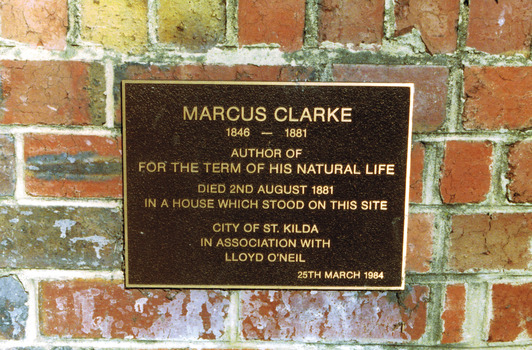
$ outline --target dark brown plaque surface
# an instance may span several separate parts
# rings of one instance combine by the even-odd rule
[[[408,178],[413,92],[413,84],[298,83],[125,81],[122,85],[125,200],[126,286],[131,287],[190,288],[399,289],[404,288],[404,263],[408,198]]]

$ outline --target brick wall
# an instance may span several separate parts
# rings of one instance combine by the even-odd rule
[[[0,138],[0,348],[5,349],[334,349],[412,349],[444,346],[499,349],[509,346],[532,349],[532,109],[532,62],[530,55],[532,32],[532,2],[528,0],[209,0],[188,1],[180,0],[5,0],[0,3],[0,81],[1,87]],[[403,82],[416,82],[407,283],[405,292],[334,292],[318,291],[125,290],[122,283],[122,211],[120,81],[126,79]]]

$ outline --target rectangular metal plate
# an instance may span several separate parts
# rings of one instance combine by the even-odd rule
[[[414,86],[409,84],[216,82],[123,81],[124,204],[125,228],[126,287],[190,288],[343,289],[404,289],[404,274],[412,111]]]

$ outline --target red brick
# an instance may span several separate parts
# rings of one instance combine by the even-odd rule
[[[424,157],[425,153],[425,149],[423,143],[415,143],[412,148],[411,155],[410,177],[410,181],[409,198],[410,202],[418,203],[422,202],[423,180]]]
[[[516,340],[520,336],[524,339],[532,340],[532,283],[522,285],[496,284],[492,286],[492,302],[493,316],[490,323],[489,342],[511,342]]]
[[[532,141],[522,141],[511,146],[508,157],[509,167],[508,177],[510,181],[508,188],[509,196],[511,201],[521,203],[532,202]]]
[[[445,302],[444,310],[442,315],[443,325],[443,330],[441,342],[444,344],[455,343],[459,342],[463,340],[463,326],[465,319],[465,312],[466,292],[464,284],[458,284],[456,285],[448,285],[446,289]]]
[[[6,135],[0,135],[0,196],[13,195],[15,187],[15,150],[14,141],[13,137]]]
[[[2,81],[2,101],[0,119],[0,123],[7,124],[26,124],[103,125],[105,121],[104,106],[105,102],[103,69],[102,65],[71,61],[64,62],[58,61],[3,61],[0,70],[0,74]]]
[[[469,129],[486,129],[490,130],[507,129],[527,129],[532,127],[532,113],[530,107],[532,103],[532,96],[530,92],[532,88],[532,67],[467,67],[464,72],[464,78],[465,102],[463,118],[464,126]]]
[[[450,239],[449,265],[452,270],[464,271],[475,270],[507,270],[526,269],[532,260],[529,248],[529,243],[532,236],[532,213],[526,213],[506,214],[499,213],[495,214],[459,215],[452,218],[452,229]]]
[[[240,45],[248,45],[262,43],[276,43],[281,45],[281,49],[285,51],[294,51],[300,49],[303,43],[303,39],[305,16],[305,0],[240,0],[238,6],[238,15],[239,41]]]
[[[314,69],[306,67],[278,66],[261,66],[261,67],[249,65],[223,66],[205,65],[163,66],[126,65],[117,69],[117,74],[116,81],[120,81],[124,79],[136,79],[151,80],[155,79],[164,80],[210,81],[305,81],[314,79]],[[121,116],[120,104],[117,104],[116,115],[116,122],[119,123]],[[119,87],[114,88],[118,100],[119,98]]]
[[[408,228],[407,251],[406,267],[407,271],[416,272],[428,272],[430,269],[430,265],[432,258],[432,241],[434,225],[434,215],[430,214],[409,214]]]
[[[400,342],[418,340],[425,332],[429,289],[424,286],[415,286],[403,292],[338,292],[294,291],[241,291],[241,302],[242,336],[247,340],[332,341],[380,340]]]
[[[165,66],[158,66],[129,65],[119,68],[120,79],[148,79],[171,80],[202,80],[209,81],[213,80],[230,81],[234,80],[241,81],[306,81],[312,78],[314,71],[312,68],[303,67],[281,66],[265,66],[243,65],[227,66],[205,65]]]
[[[191,340],[204,339],[221,339],[224,334],[224,324],[230,299],[227,292],[203,290],[173,291],[159,289],[155,290],[125,290],[122,284],[116,282],[99,280],[75,280],[68,281],[42,282],[40,288],[40,307],[41,333],[46,336],[57,336],[63,338],[128,338],[152,340],[157,339],[187,339]]]
[[[30,135],[25,138],[26,182],[26,192],[31,195],[36,196],[67,197],[122,197],[121,139],[96,136],[62,135]]]
[[[1,31],[1,37],[26,43],[32,46],[41,46],[47,49],[56,49],[61,50],[66,47],[66,39],[68,23],[67,0],[38,0],[29,2],[26,0],[5,0],[0,3]]]
[[[358,45],[363,44],[381,44],[383,36],[384,8],[385,0],[323,0],[320,4],[320,9],[319,40],[322,42],[326,41]]]
[[[445,106],[446,102],[448,70],[446,67],[426,66],[422,67],[418,66],[389,66],[367,65],[334,65],[333,70],[334,80],[339,81],[360,82],[405,83],[410,82],[415,83],[414,112],[413,131],[420,132],[435,131],[441,126],[445,118]]]
[[[421,33],[421,37],[428,51],[433,54],[450,53],[456,49],[457,37],[457,28],[460,5],[460,0],[434,0],[430,1],[420,0],[395,0],[396,36],[399,36],[409,32],[414,28],[418,29]]]
[[[500,1],[470,0],[470,8],[468,34],[466,45],[491,54],[513,54],[517,52],[529,55],[532,36],[532,2],[529,0],[506,0]]]
[[[490,187],[490,181],[491,177],[490,170],[492,151],[492,145],[486,142],[448,141],[446,147],[442,171],[441,188],[442,199],[446,203],[476,203],[481,202],[485,199]]]

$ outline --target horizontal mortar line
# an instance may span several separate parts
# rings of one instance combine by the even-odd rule
[[[484,272],[480,273],[466,272],[461,273],[457,272],[428,273],[424,274],[420,273],[407,273],[406,280],[407,284],[421,283],[424,284],[459,283],[512,283],[517,282],[521,283],[523,282],[527,283],[532,282],[532,271],[524,271],[498,272]]]
[[[58,206],[59,207],[79,207],[102,208],[122,208],[123,204],[122,200],[111,199],[107,200],[103,199],[93,199],[89,198],[83,199],[54,199],[43,197],[27,197],[29,198],[11,199],[0,199],[0,205],[9,206],[29,206],[52,207]]]
[[[458,204],[454,205],[448,204],[433,204],[429,205],[425,204],[418,204],[410,203],[409,209],[409,213],[417,214],[428,213],[434,213],[441,212],[453,215],[470,214],[504,213],[508,214],[515,213],[532,213],[532,204],[502,204],[498,205],[488,204]]]
[[[0,269],[0,275],[4,276],[15,275],[19,276],[22,279],[38,281],[59,280],[91,279],[102,279],[112,281],[116,280],[123,281],[124,276],[124,272],[120,270],[103,270],[99,271],[93,270],[75,270],[53,269]]]
[[[43,134],[66,135],[95,136],[115,137],[121,135],[121,128],[114,128],[90,126],[54,126],[32,125],[0,125],[0,133],[5,134],[5,133],[18,134]]]
[[[205,61],[201,64],[206,65],[219,65],[226,66],[227,62],[231,62],[231,66],[236,65],[276,66],[287,66],[292,62],[286,58],[284,53],[280,49],[262,48],[246,49],[248,48],[237,48],[239,49],[223,50],[211,50],[205,54]]]
[[[521,54],[511,55],[510,56],[506,55],[490,54],[485,52],[479,51],[469,47],[464,50],[460,51],[460,57],[464,65],[469,66],[481,65],[484,66],[505,66],[524,67],[532,65],[532,57],[528,58]]]
[[[431,346],[412,344],[408,345],[384,343],[368,343],[371,345],[356,345],[350,340],[340,341],[336,342],[332,341],[323,341],[312,343],[301,341],[293,341],[263,340],[265,341],[243,340],[232,342],[221,340],[154,340],[120,339],[72,339],[68,340],[53,338],[46,338],[42,336],[37,341],[21,340],[7,340],[0,347],[0,349],[12,349],[13,346],[22,347],[39,346],[43,347],[52,346],[56,347],[58,346],[82,348],[107,349],[111,348],[116,349],[168,349],[196,347],[204,349],[214,348],[219,349],[232,349],[239,348],[263,350],[272,349],[273,345],[275,349],[306,350],[325,350],[329,349],[342,350],[373,350],[390,349],[399,350],[403,349],[428,348]]]
[[[413,142],[435,142],[458,141],[487,141],[507,143],[512,143],[520,141],[528,141],[532,140],[532,133],[528,132],[512,132],[508,133],[498,132],[487,132],[479,131],[471,132],[465,131],[467,132],[445,133],[419,134],[413,133]]]
[[[35,341],[6,341],[4,345],[10,344],[12,346],[68,346],[108,349],[111,347],[117,349],[157,349],[166,348],[170,349],[178,347],[193,347],[225,349],[243,348],[250,349],[271,349],[273,345],[277,349],[315,349],[356,350],[403,349],[430,348],[430,346],[421,344],[394,344],[387,340],[368,342],[362,345],[353,344],[353,340],[340,340],[336,341],[326,340],[319,340],[312,343],[303,341],[277,340],[240,340],[233,342],[222,340],[152,340],[130,339],[74,339],[66,340],[54,338],[48,338],[41,336]],[[480,347],[471,347],[471,349],[483,349]],[[467,349],[469,347],[459,346],[460,348]],[[357,343],[364,343],[360,339]],[[497,347],[490,347],[490,349],[497,349]]]
[[[81,43],[75,46],[69,46],[67,50],[61,51],[35,48],[15,42],[0,40],[0,58],[5,60],[24,61],[75,61],[98,62],[110,60],[117,64],[124,63],[145,63],[178,65],[182,64],[226,64],[229,57],[232,64],[258,63],[265,60],[265,66],[272,65],[271,54],[275,53],[278,57],[277,64],[306,65],[313,66],[325,63],[342,64],[367,64],[367,54],[371,55],[378,63],[385,63],[396,59],[398,63],[391,66],[404,66],[400,62],[407,58],[410,64],[421,65],[452,66],[457,60],[473,65],[496,66],[532,66],[532,60],[521,57],[494,55],[476,52],[462,51],[451,54],[434,55],[424,54],[400,56],[385,52],[386,48],[379,50],[371,50],[349,49],[344,45],[336,43],[330,44],[334,47],[321,46],[317,48],[304,48],[288,55],[277,47],[270,45],[247,46],[238,48],[220,45],[215,47],[204,53],[192,53],[184,51],[178,47],[160,43],[154,44],[155,49],[140,55],[132,55],[124,54],[111,50],[104,49],[101,45],[88,43]],[[264,52],[264,58],[257,53]],[[308,56],[319,56],[313,57],[309,61]]]
[[[47,338],[41,335],[37,340],[33,341],[25,340],[18,341],[14,340],[5,341],[0,345],[0,349],[4,349],[4,346],[8,346],[5,349],[13,349],[12,346],[23,347],[31,347],[29,346],[46,347],[50,346],[57,347],[69,347],[99,349],[163,349],[187,348],[190,346],[198,346],[203,348],[232,349],[229,342],[221,340],[222,341],[180,340],[154,340],[120,339],[72,339],[68,340],[53,338],[54,337]]]
[[[63,339],[52,338],[46,339],[42,337],[37,341],[18,340],[6,340],[0,347],[0,349],[10,349],[14,346],[37,346],[41,347],[52,346],[62,346],[66,347],[73,346],[81,348],[108,349],[111,347],[117,349],[175,349],[175,347],[200,347],[206,349],[211,347],[221,349],[247,348],[261,350],[271,349],[274,345],[276,349],[325,350],[331,349],[340,350],[380,350],[385,349],[396,350],[419,349],[441,349],[443,345],[406,344],[385,342],[381,343],[370,342],[364,343],[358,339],[354,345],[354,340],[320,342],[316,343],[312,343],[301,341],[275,341],[267,340],[263,341],[243,340],[236,342],[229,343],[228,341],[176,340],[157,340],[103,339],[92,339],[88,340],[80,339],[63,340]],[[452,349],[501,350],[512,348],[520,349],[532,343],[527,341],[515,342],[509,343],[498,343],[501,345],[487,345],[473,346],[465,344],[452,344]]]
[[[72,61],[97,62],[109,58],[115,61],[122,61],[127,55],[110,50],[106,50],[101,46],[96,45],[70,46],[65,50],[48,50],[40,48],[34,48],[27,45],[20,45],[12,46],[0,40],[0,56],[3,60],[22,61]]]
[[[445,345],[437,344],[432,345],[424,344],[420,341],[416,344],[403,344],[398,339],[396,344],[391,340],[384,339],[379,341],[365,339],[347,340],[340,340],[336,341],[330,340],[318,340],[312,339],[307,342],[303,341],[290,341],[268,340],[255,341],[251,340],[247,341],[243,340],[232,343],[232,348],[271,349],[273,348],[278,349],[321,349],[326,350],[330,349],[339,350],[377,350],[388,349],[393,350],[422,349],[475,349],[480,350],[484,349],[497,350],[503,350],[509,348],[513,348],[522,349],[522,347],[532,344],[532,341],[525,341],[514,342],[510,345],[500,342],[500,346],[488,344],[484,345],[476,346],[464,344],[452,344],[452,347],[446,347]],[[309,343],[311,341],[314,343]]]

